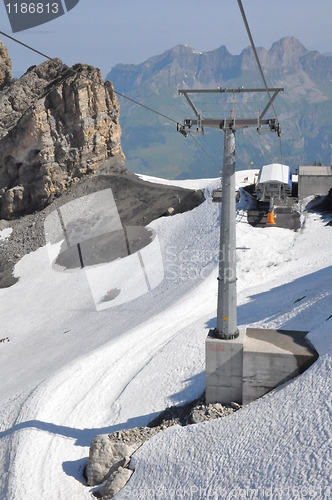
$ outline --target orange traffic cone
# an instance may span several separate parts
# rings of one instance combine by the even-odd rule
[[[275,225],[276,223],[275,224],[274,213],[272,212],[268,212],[268,218],[267,223],[270,224]]]

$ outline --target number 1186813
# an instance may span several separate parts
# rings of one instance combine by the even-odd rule
[[[13,3],[9,2],[6,6],[8,14],[57,14],[59,11],[59,6],[58,2],[48,3],[45,4],[41,3]]]

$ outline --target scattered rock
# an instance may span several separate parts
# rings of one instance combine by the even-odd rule
[[[205,394],[199,398],[183,406],[175,406],[168,408],[159,414],[158,417],[149,423],[149,427],[163,428],[178,424],[184,426],[198,423],[226,416],[232,413],[241,407],[239,404],[237,407],[230,405],[223,406],[219,403],[211,404],[205,404]]]
[[[0,220],[0,231],[3,231],[5,229],[10,228],[10,222],[5,220]],[[0,195],[1,197],[1,193]]]
[[[190,413],[190,424],[200,423],[206,421],[212,420],[217,418],[221,418],[234,412],[235,407],[225,407],[218,403],[216,404],[200,405],[194,408]]]
[[[113,433],[108,435],[111,442],[117,443],[121,442],[126,444],[130,444],[139,442],[142,444],[160,431],[160,426],[152,428],[148,427],[139,427],[117,431]]]

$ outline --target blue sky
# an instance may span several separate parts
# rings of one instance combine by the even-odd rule
[[[105,76],[116,63],[139,63],[178,44],[186,44],[200,51],[212,50],[224,44],[232,54],[239,54],[249,43],[236,0],[134,0],[80,0],[79,4],[71,11],[63,16],[42,26],[15,34],[18,39],[54,57],[59,57],[69,65],[79,62],[89,63],[100,68]],[[323,53],[332,51],[332,0],[242,0],[256,45],[269,49],[274,42],[285,36],[296,36],[309,50],[318,50]],[[14,71],[23,72],[31,65],[40,63],[42,58],[0,36],[9,49]],[[12,35],[4,4],[0,2],[0,30]]]

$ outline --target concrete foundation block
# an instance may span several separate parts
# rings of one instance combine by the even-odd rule
[[[216,338],[214,330],[210,330],[206,340],[206,403],[217,403],[227,404],[234,402],[241,404],[247,404],[259,398],[278,386],[302,373],[316,361],[319,355],[306,339],[307,332],[284,330],[260,329],[249,328],[240,330],[240,334],[237,339],[223,340]]]
[[[206,403],[218,403],[228,404],[232,402],[236,402],[242,405],[242,390],[243,368],[243,347],[245,330],[241,330],[238,338],[229,340],[222,340],[214,337],[212,329],[206,339]]]
[[[306,332],[283,330],[261,329],[252,329],[248,328],[246,333],[243,352],[243,382],[242,403],[247,404],[257,399],[283,383],[295,377],[304,371],[318,358],[318,354],[306,340]]]
[[[223,404],[230,404],[231,402],[235,402],[241,405],[242,397],[242,387],[238,388],[232,387],[228,388],[224,386],[223,387],[213,386],[206,386],[206,404],[212,403],[219,402]]]

